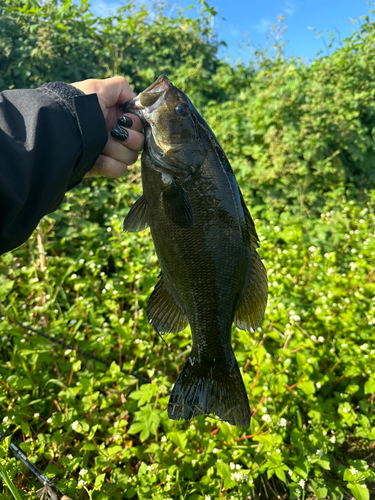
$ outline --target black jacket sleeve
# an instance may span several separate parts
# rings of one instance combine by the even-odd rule
[[[43,216],[55,210],[60,204],[66,191],[75,186],[91,168],[104,147],[108,138],[104,119],[96,94],[86,95],[74,87],[61,82],[57,82],[44,85],[38,89],[22,90],[8,90],[0,93],[0,255],[22,244],[28,238]]]

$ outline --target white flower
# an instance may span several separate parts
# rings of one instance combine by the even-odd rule
[[[260,418],[263,418],[261,419],[268,423],[271,423],[272,419],[271,419],[270,415],[266,414],[264,415]]]
[[[211,496],[210,495],[206,495],[205,498],[205,500],[211,500]]]
[[[325,342],[325,338],[323,336],[319,336],[318,339],[319,342],[324,343]]]
[[[9,418],[10,417],[6,416],[3,418],[3,422],[6,422]]]
[[[321,388],[321,384],[322,383],[318,382],[317,381],[316,386],[319,390]]]
[[[87,474],[88,470],[84,469],[81,469],[79,473],[80,476],[85,476],[83,475]]]
[[[291,477],[293,473],[292,470],[288,470],[288,473]]]
[[[167,438],[164,434],[164,436],[162,436],[161,441],[162,442],[164,443],[167,442]]]
[[[295,490],[297,494],[300,494],[301,492],[302,491],[298,488],[295,489],[297,490]]]
[[[81,479],[81,480],[78,481],[78,485],[76,486],[81,487],[82,487],[86,485],[87,483],[87,482]]]
[[[310,246],[309,249],[310,252],[314,252],[316,249],[316,247],[314,246]]]
[[[317,450],[316,454],[317,454],[320,459],[324,454],[325,453],[321,450]]]
[[[336,439],[334,435],[332,436],[331,436],[329,440],[331,443],[335,443],[336,441]]]
[[[230,469],[233,470],[235,469],[235,464],[231,462],[230,463]]]
[[[366,470],[370,467],[367,465],[365,465],[364,468]]]
[[[281,418],[280,421],[280,426],[282,427],[286,427],[287,425],[287,420],[285,418]]]
[[[367,488],[366,484],[362,484],[361,486],[362,488],[367,489]]]
[[[300,485],[302,489],[304,489],[305,483],[306,482],[302,479],[300,479],[299,483],[298,481],[299,487]]]
[[[216,448],[214,448],[213,451],[213,453],[217,454],[220,450]]]
[[[77,430],[77,429],[79,426],[80,425],[78,421],[77,420],[72,423],[72,428],[73,430]]]
[[[195,465],[197,461],[196,459],[193,459],[191,463],[193,464],[191,465]]]
[[[73,456],[70,454],[69,454],[65,456],[67,457],[65,458],[69,458],[67,459],[71,460],[73,459]]]
[[[235,472],[231,474],[231,480],[237,480],[239,483],[243,478],[243,473],[240,471],[236,472]]]
[[[47,421],[48,424],[52,423],[52,418],[48,418]]]
[[[171,475],[167,475],[167,478],[166,478],[168,482],[171,481],[172,477]]]
[[[353,476],[354,475],[358,473],[358,469],[357,471],[352,465],[350,468],[350,472]]]
[[[34,413],[33,417],[34,415],[34,418],[38,419],[40,415],[39,413]]]

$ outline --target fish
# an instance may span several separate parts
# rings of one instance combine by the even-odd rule
[[[257,252],[259,241],[254,224],[225,153],[211,129],[184,92],[172,84],[166,75],[161,75],[152,85],[124,105],[123,110],[137,115],[144,125],[145,145],[141,159],[143,194],[133,205],[123,223],[124,231],[135,232],[150,228],[161,271],[158,281],[147,303],[147,319],[158,334],[181,332],[190,324],[192,339],[191,351],[172,389],[167,408],[169,418],[175,420],[188,420],[198,415],[214,415],[231,424],[241,427],[249,427],[251,415],[248,397],[231,342],[233,321],[238,329],[254,332],[262,320],[267,302],[268,287],[266,270]]]

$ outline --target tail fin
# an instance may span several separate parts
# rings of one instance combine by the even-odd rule
[[[196,357],[191,355],[188,359],[173,388],[168,405],[168,415],[170,419],[179,420],[184,419],[188,420],[199,414],[207,414],[212,413],[231,424],[241,427],[248,427],[250,423],[250,408],[246,392],[236,359],[232,351],[229,359],[214,363],[200,360]]]

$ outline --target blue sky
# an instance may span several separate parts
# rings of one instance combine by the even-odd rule
[[[322,31],[322,36],[328,44],[330,39],[329,32],[333,31],[336,37],[344,39],[359,25],[350,23],[350,20],[358,19],[362,16],[369,14],[370,8],[366,0],[246,0],[208,0],[209,5],[214,7],[218,12],[218,17],[214,26],[217,31],[219,39],[223,40],[227,43],[229,55],[234,58],[238,55],[244,56],[244,52],[240,53],[238,43],[245,39],[245,32],[247,33],[246,40],[251,40],[251,45],[257,47],[266,45],[270,25],[276,22],[279,15],[283,13],[287,27],[285,39],[289,42],[286,46],[286,52],[309,60],[313,60],[318,51],[322,50],[326,53],[324,42],[317,38],[317,32],[308,28],[313,28],[318,31]],[[126,1],[108,0],[91,0],[92,9],[95,14],[106,15],[115,10],[117,6],[127,3]],[[177,1],[169,0],[171,11],[175,9],[180,5],[185,8],[192,4],[194,0],[185,0]],[[151,1],[146,3],[151,6]]]

